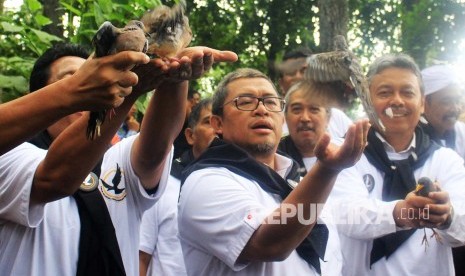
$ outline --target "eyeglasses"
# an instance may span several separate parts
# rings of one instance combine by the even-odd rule
[[[232,102],[234,102],[237,109],[243,111],[255,111],[258,107],[260,102],[262,102],[266,109],[271,112],[280,112],[284,110],[285,100],[278,97],[265,97],[243,96],[239,96],[224,104],[224,106]]]

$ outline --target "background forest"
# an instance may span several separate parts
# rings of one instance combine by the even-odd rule
[[[334,34],[343,34],[348,38],[349,46],[361,59],[363,64],[367,64],[382,53],[402,51],[412,55],[421,67],[435,63],[465,62],[465,0],[240,0],[187,0],[187,12],[194,35],[191,45],[202,45],[235,51],[241,57],[238,63],[216,65],[206,78],[194,84],[203,94],[211,93],[217,82],[224,74],[237,67],[253,67],[265,72],[275,78],[274,64],[280,61],[285,52],[304,45],[316,52],[328,51],[331,47]],[[29,73],[36,58],[52,44],[58,41],[69,41],[90,46],[90,40],[100,24],[107,20],[118,26],[123,26],[128,20],[140,18],[145,11],[159,4],[173,5],[176,1],[142,0],[29,0],[21,2],[0,0],[0,104],[27,93]]]

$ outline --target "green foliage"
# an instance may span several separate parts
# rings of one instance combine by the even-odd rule
[[[55,41],[59,41],[62,39],[39,30],[44,26],[52,22],[42,15],[42,5],[36,0],[27,0],[18,12],[5,11],[0,17],[0,102],[5,102],[16,98],[26,93],[28,88],[28,78],[34,62],[37,57]]]
[[[195,83],[193,87],[206,94],[212,93],[217,83],[225,74],[238,67],[254,67],[274,77],[273,64],[280,60],[284,53],[300,46],[307,46],[317,52],[318,48],[314,39],[318,37],[317,31],[323,32],[318,25],[317,0],[187,0],[187,12],[194,35],[191,45],[202,45],[235,51],[239,56],[239,61],[231,64],[217,64],[206,77]],[[433,59],[451,60],[463,49],[458,49],[458,44],[465,34],[465,2],[456,0],[340,0],[349,2],[349,40],[351,48],[360,56],[369,61],[383,52],[404,51],[412,54],[420,65],[428,64]],[[51,24],[63,27],[64,40],[90,46],[91,39],[98,27],[105,21],[110,21],[116,26],[123,26],[128,20],[140,18],[145,11],[161,4],[161,0],[59,0],[59,4],[65,15],[61,22],[53,22],[43,14],[43,8],[50,0],[24,0],[24,4],[16,11],[4,11],[0,16],[0,101],[7,101],[26,93],[29,74],[35,59],[54,43],[62,39],[44,32],[44,27]],[[177,0],[163,1],[165,5],[173,5]]]
[[[349,0],[351,19],[349,28],[354,35],[352,36],[362,38],[361,47],[355,49],[359,55],[365,56],[370,60],[375,58],[371,55],[378,55],[382,52],[396,52],[402,51],[411,54],[422,68],[433,59],[438,59],[448,61],[454,61],[456,56],[463,50],[458,47],[460,40],[464,39],[465,29],[465,2],[456,0],[386,0],[382,1],[374,0]],[[380,43],[385,46],[383,51],[376,50]]]
[[[210,0],[206,1],[193,1],[197,3],[188,6],[190,22],[194,33],[193,45],[205,45],[221,49],[229,49],[239,54],[239,62],[225,66],[230,70],[239,67],[252,67],[267,73],[272,73],[272,65],[287,51],[303,45],[314,47],[312,19],[315,15],[311,8],[314,1],[295,0],[291,1],[265,0],[247,0],[237,1],[231,0],[217,1]]]

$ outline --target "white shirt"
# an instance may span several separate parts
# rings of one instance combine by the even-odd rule
[[[305,166],[306,171],[308,172],[311,168],[316,163],[317,159],[316,157],[303,157],[302,160]]]
[[[414,171],[415,179],[426,176],[439,182],[443,190],[448,191],[454,210],[454,216],[451,226],[445,230],[436,230],[442,238],[442,245],[430,237],[432,233],[431,229],[426,229],[429,242],[429,247],[425,250],[422,241],[424,234],[423,230],[419,229],[392,254],[388,260],[382,258],[369,269],[370,254],[374,238],[403,230],[396,226],[392,213],[397,201],[387,202],[382,200],[383,178],[384,174],[369,163],[364,154],[354,167],[345,170],[340,173],[329,199],[332,205],[339,206],[333,209],[333,215],[339,231],[342,251],[344,260],[343,275],[454,275],[451,247],[461,245],[465,242],[465,197],[464,188],[465,170],[462,159],[452,150],[445,148],[440,148],[431,155],[422,167]]]
[[[328,131],[332,138],[339,138],[344,137],[348,129],[353,123],[353,122],[342,110],[335,108],[331,108],[331,115],[330,120],[328,124]]]
[[[178,276],[187,275],[184,263],[180,241],[178,237],[178,222],[177,218],[178,208],[178,201],[180,190],[180,181],[174,177],[170,175],[166,189],[163,195],[157,203],[144,213],[141,224],[140,235],[140,243],[139,250],[151,255],[152,258],[147,275],[151,275]]]
[[[283,262],[261,262],[239,263],[237,259],[252,235],[266,217],[280,205],[280,197],[266,192],[256,182],[238,175],[224,168],[208,168],[193,172],[186,180],[181,191],[178,216],[179,224],[179,232],[187,271],[189,275],[318,275],[318,273],[299,256],[295,250]],[[282,175],[291,167],[291,160],[287,158],[277,155],[277,172]],[[340,261],[332,257],[334,253],[327,250],[325,258],[326,263],[321,262],[323,274],[326,268],[340,266]],[[327,275],[340,275],[338,273]]]
[[[463,158],[465,159],[465,123],[461,122],[462,121],[457,121],[455,124],[454,128],[456,133],[455,147],[455,151]]]
[[[37,166],[44,157],[47,152],[28,144],[24,144],[0,157],[0,205],[0,266],[2,275],[55,275],[74,276],[77,270],[78,246],[80,231],[80,221],[77,206],[73,197],[68,197],[45,204],[31,204],[30,199],[30,191],[34,174]],[[146,193],[132,169],[130,161],[130,152],[135,136],[120,142],[108,150],[103,160],[101,178],[107,183],[111,183],[116,171],[116,162],[120,166],[122,177],[121,181],[117,187],[124,190],[118,195],[104,188],[101,181],[98,188],[102,193],[108,208],[116,233],[123,261],[127,275],[138,275],[139,271],[138,264],[139,226],[142,214],[147,209],[156,202],[165,189],[171,163],[166,163],[157,193],[151,196]]]

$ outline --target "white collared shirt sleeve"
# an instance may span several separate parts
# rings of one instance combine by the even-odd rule
[[[194,172],[187,179],[181,190],[179,213],[179,232],[182,243],[187,243],[200,250],[216,257],[234,271],[238,271],[244,268],[249,264],[236,262],[239,256],[252,235],[265,218],[278,206],[278,202],[270,209],[259,203],[261,199],[256,198],[257,193],[250,190],[259,189],[254,184],[250,185],[250,181],[232,173],[226,169],[205,169]],[[189,271],[189,265],[186,260],[186,267]]]
[[[435,153],[438,157],[437,159],[442,160],[442,161],[435,164],[437,176],[433,177],[430,177],[433,181],[436,180],[442,189],[448,192],[451,204],[453,206],[454,212],[452,222],[449,228],[442,230],[438,230],[439,234],[442,236],[445,243],[451,246],[459,246],[465,244],[465,183],[465,168],[463,165],[463,160],[457,153],[450,149],[446,148],[443,148]]]
[[[12,222],[29,227],[37,227],[43,219],[44,213],[44,208],[45,204],[34,204],[30,202],[30,195],[35,173],[37,168],[41,161],[45,158],[47,151],[40,149],[29,143],[24,143],[0,156],[0,225],[3,220]]]
[[[138,275],[139,271],[138,259],[140,226],[143,213],[159,200],[166,188],[170,170],[173,150],[167,155],[162,174],[156,191],[153,195],[147,193],[133,169],[131,162],[131,152],[133,144],[138,135],[134,135],[121,141],[110,148],[106,153],[102,163],[99,188],[107,205],[115,230],[127,275]],[[120,181],[115,180],[115,175],[119,165],[122,176]],[[111,188],[106,188],[102,181],[104,181]],[[115,192],[114,184],[116,184],[118,192]]]
[[[143,213],[157,202],[166,188],[170,171],[173,149],[171,151],[166,158],[162,175],[155,193],[149,195],[142,185],[132,166],[131,159],[131,152],[135,139],[140,135],[138,134],[124,139],[113,146],[108,150],[104,156],[102,164],[101,174],[100,178],[110,185],[113,185],[112,180],[118,164],[122,172],[123,177],[118,187],[126,189],[127,199],[138,211],[139,220],[141,218]],[[113,199],[112,191],[106,192],[102,192],[107,199]],[[116,194],[114,197],[118,202],[120,200]]]

